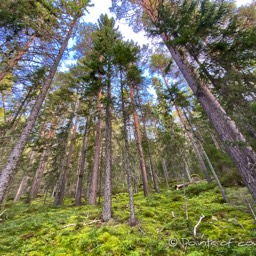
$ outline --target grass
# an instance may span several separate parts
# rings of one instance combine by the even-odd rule
[[[244,188],[228,188],[228,196],[234,202],[230,204],[224,204],[217,187],[203,182],[186,187],[188,216],[188,221],[186,221],[183,191],[164,191],[159,194],[153,193],[146,199],[141,192],[135,195],[136,213],[139,225],[132,227],[128,226],[129,216],[128,197],[127,193],[121,193],[113,196],[113,219],[107,223],[101,222],[101,211],[102,205],[94,206],[85,205],[80,207],[73,206],[71,199],[66,200],[64,207],[56,208],[51,207],[51,201],[47,201],[46,205],[43,205],[42,199],[38,199],[29,206],[23,203],[8,203],[0,224],[0,255],[13,256],[19,255],[34,256],[44,255],[57,256],[93,255],[97,256],[124,255],[136,256],[143,255],[173,255],[205,256],[210,255],[232,255],[243,256],[256,255],[256,236],[253,218],[237,196],[239,191],[244,193]],[[197,228],[197,236],[193,238],[193,230],[202,213],[205,217]]]

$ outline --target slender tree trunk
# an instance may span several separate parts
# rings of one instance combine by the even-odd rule
[[[213,141],[215,146],[218,150],[222,150],[220,145],[219,144],[219,143],[215,137],[214,134],[213,135],[211,131],[209,131],[211,137]]]
[[[16,56],[8,62],[8,66],[7,67],[4,71],[0,72],[0,83],[8,73],[17,65],[18,61],[20,61],[25,52],[27,52],[27,51],[35,39],[36,37],[34,33],[29,39],[28,41],[22,50],[20,50]]]
[[[177,49],[168,43],[169,39],[170,39],[167,34],[162,33],[161,36],[178,67],[196,97],[197,98],[224,146],[226,151],[233,160],[250,192],[256,201],[256,154],[251,147],[248,146],[244,137],[236,126],[236,124],[231,120],[216,98],[211,92],[207,86],[199,77],[188,62],[183,54]],[[153,22],[157,20],[157,12],[151,1],[147,0],[140,0],[140,2],[148,14],[151,18]]]
[[[202,170],[204,174],[206,179],[209,183],[212,182],[211,178],[207,170],[207,168],[204,162],[203,157],[201,154],[200,150],[197,143],[195,141],[192,132],[189,130],[188,130],[184,119],[180,109],[179,109],[176,104],[175,107],[182,125],[184,129],[184,130],[188,136],[190,140],[196,155]]]
[[[137,222],[136,220],[135,213],[134,199],[133,195],[132,178],[132,172],[129,152],[129,145],[127,131],[127,114],[125,110],[125,105],[124,98],[123,89],[122,72],[120,72],[121,80],[121,89],[122,107],[123,123],[124,125],[123,130],[125,145],[125,157],[127,176],[127,181],[129,198],[130,216],[130,221],[129,221],[131,226],[135,226]]]
[[[75,205],[77,206],[82,205],[82,197],[83,179],[85,166],[86,154],[87,149],[88,133],[90,119],[89,115],[86,119],[85,131],[84,132],[82,150],[80,160],[79,168],[78,173],[77,183],[75,197]]]
[[[39,113],[45,98],[50,87],[53,79],[56,72],[61,59],[66,48],[69,40],[72,34],[73,29],[79,17],[75,17],[71,23],[67,34],[61,46],[61,47],[52,67],[51,68],[48,76],[43,86],[29,117],[23,130],[18,141],[12,151],[8,159],[6,164],[1,173],[0,178],[0,205],[3,201],[7,190],[15,171],[21,155],[24,149],[36,122]]]
[[[147,173],[144,155],[142,146],[140,130],[139,129],[139,123],[138,118],[135,107],[135,101],[133,89],[132,85],[130,83],[130,94],[133,110],[133,117],[134,121],[135,131],[136,142],[140,158],[140,162],[141,174],[143,186],[144,196],[148,196],[149,192],[148,185]]]
[[[98,181],[98,176],[100,164],[100,160],[101,154],[100,155],[101,149],[101,130],[102,122],[101,111],[102,113],[101,107],[101,103],[102,93],[101,88],[98,92],[97,102],[98,106],[97,105],[98,111],[98,118],[96,128],[95,148],[94,156],[94,160],[92,174],[91,178],[90,191],[89,200],[89,204],[94,205],[96,204],[97,193]]]
[[[163,170],[166,183],[167,188],[169,189],[169,184],[168,179],[169,181],[168,173],[166,165],[166,162],[164,158],[162,158],[162,162],[161,160],[162,164],[162,166]]]
[[[200,142],[200,144],[201,148],[204,155],[208,164],[213,175],[219,188],[223,198],[226,203],[228,203],[228,200],[223,187],[222,186],[218,177],[215,171],[207,154],[204,149],[204,148],[201,144]]]
[[[33,180],[30,191],[29,195],[27,199],[27,203],[30,203],[30,201],[36,199],[37,197],[38,192],[40,188],[41,183],[43,175],[47,161],[48,156],[47,151],[48,150],[44,150],[42,154],[40,159],[39,164],[34,177]]]
[[[106,149],[105,147],[106,153],[106,158],[105,175],[104,196],[104,201],[102,217],[105,222],[109,221],[111,219],[112,213],[111,215],[112,205],[112,201],[111,180],[111,176],[112,156],[112,121],[111,96],[111,89],[110,78],[108,78],[107,93],[106,114]]]
[[[27,183],[29,179],[29,177],[25,175],[24,175],[22,179],[18,189],[16,195],[14,199],[14,203],[15,202],[19,201],[21,196],[25,190],[27,185]]]
[[[99,205],[101,201],[102,189],[102,178],[103,162],[104,155],[103,153],[104,149],[104,145],[102,142],[101,145],[102,143],[101,148],[101,152],[102,152],[100,161],[99,174],[99,180],[98,195],[98,203]]]
[[[144,118],[143,119],[143,125],[144,133],[147,144],[148,153],[149,159],[152,175],[153,181],[155,192],[159,193],[160,191],[159,185],[157,179],[153,162],[152,157],[150,146],[150,144],[147,134],[146,126]]]
[[[138,88],[136,88],[137,95],[139,108],[142,115],[142,119],[144,134],[147,145],[147,151],[149,159],[150,168],[152,176],[155,192],[159,193],[160,191],[159,185],[157,179],[153,162],[152,157],[150,145],[150,141],[149,141],[147,133],[146,124],[145,118],[142,112],[142,110],[140,102],[141,102],[140,99],[138,91]]]
[[[184,158],[183,162],[184,160],[184,167],[188,178],[189,182],[192,182],[192,180],[189,169],[188,170],[188,165],[186,160]]]
[[[55,198],[54,206],[63,205],[64,198],[67,181],[69,170],[69,166],[71,161],[71,157],[73,152],[73,147],[76,134],[77,127],[78,123],[79,117],[80,116],[76,115],[75,123],[71,132],[70,144],[69,141],[69,136],[68,136],[66,144],[65,156],[63,160],[62,168],[58,183],[58,187],[57,192]],[[70,121],[72,125],[72,121],[73,117],[72,116]]]

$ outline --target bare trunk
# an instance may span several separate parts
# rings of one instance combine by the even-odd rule
[[[81,155],[80,160],[79,168],[77,182],[75,198],[75,205],[77,206],[82,205],[82,196],[83,180],[85,165],[86,155],[88,136],[88,132],[90,119],[89,116],[88,116],[86,120],[86,124],[83,138],[83,142]]]
[[[15,197],[14,199],[14,203],[15,202],[19,201],[21,196],[25,190],[27,185],[27,183],[29,179],[29,177],[25,175],[24,177],[23,175],[23,177],[20,184]]]
[[[111,213],[112,207],[112,200],[111,181],[111,177],[112,157],[112,123],[111,96],[111,88],[110,79],[109,79],[107,87],[107,93],[106,114],[106,146],[105,151],[106,149],[106,158],[105,175],[104,196],[104,201],[102,217],[103,221],[106,222],[110,220],[112,215]]]
[[[50,87],[53,79],[56,72],[61,59],[66,48],[69,40],[72,34],[73,29],[76,23],[78,18],[76,16],[70,25],[69,30],[62,44],[58,54],[53,65],[50,70],[49,74],[42,88],[40,93],[34,106],[23,130],[18,141],[12,151],[8,159],[6,164],[1,173],[0,178],[0,204],[2,203],[6,194],[7,189],[10,184],[12,177],[14,174],[21,155],[24,149],[36,122],[39,113],[45,98]]]
[[[226,113],[216,98],[211,92],[207,86],[198,76],[186,59],[179,50],[168,44],[169,36],[163,33],[161,36],[178,67],[196,97],[197,98],[224,146],[226,151],[233,160],[237,167],[243,179],[255,201],[256,199],[256,154],[251,147],[248,146],[244,137],[234,123]],[[145,0],[141,0],[140,2],[153,21],[157,20],[156,9],[151,5],[151,1]]]
[[[103,153],[104,149],[104,145],[102,142],[101,145],[102,143],[101,148],[101,152],[102,152],[100,161],[99,174],[99,180],[98,195],[98,203],[99,205],[101,201],[102,189],[102,178],[103,162],[104,155]]]
[[[29,195],[27,199],[27,203],[28,203],[32,200],[36,199],[37,197],[38,192],[40,188],[41,183],[43,175],[47,161],[48,155],[46,150],[44,150],[42,154],[40,159],[38,168],[37,169],[32,183],[31,188]]]
[[[148,196],[149,192],[148,185],[147,172],[146,168],[144,155],[142,146],[140,130],[139,129],[139,123],[138,118],[135,107],[135,101],[133,89],[132,85],[130,85],[130,94],[133,110],[133,114],[135,130],[136,142],[140,158],[140,162],[141,174],[143,186],[144,196]]]
[[[147,132],[145,119],[142,113],[142,107],[141,109],[140,99],[138,91],[138,88],[136,88],[138,100],[139,101],[138,103],[140,111],[142,115],[142,119],[143,125],[144,134],[147,145],[147,151],[149,159],[150,168],[152,176],[152,178],[154,186],[155,192],[159,193],[160,191],[159,185],[157,179],[153,162],[152,157],[150,145],[150,142],[148,138]]]
[[[36,38],[35,34],[30,37],[30,38],[23,49],[18,52],[17,56],[16,56],[8,62],[8,66],[7,67],[4,71],[0,72],[0,83],[8,73],[17,65],[18,61],[20,61],[25,52],[27,51],[35,39]]]
[[[169,185],[168,181],[169,179],[167,170],[166,163],[165,159],[163,157],[162,162],[162,166],[163,170],[166,183],[167,188],[169,189]]]
[[[129,198],[130,216],[130,221],[129,221],[131,226],[135,226],[137,222],[136,219],[135,214],[134,199],[133,195],[132,178],[132,172],[130,159],[129,150],[129,145],[127,131],[127,114],[125,110],[125,105],[123,91],[122,72],[120,72],[121,80],[121,89],[122,107],[123,123],[124,125],[123,130],[125,145],[125,157],[127,176],[127,181]]]
[[[219,143],[215,137],[214,134],[211,133],[211,131],[209,131],[211,137],[213,141],[215,146],[218,150],[222,150],[221,145],[220,147]]]
[[[101,116],[101,99],[102,95],[101,88],[98,93],[98,99],[97,97],[98,107],[98,117],[96,131],[95,145],[94,160],[90,187],[89,204],[94,205],[96,204],[97,193],[98,181],[98,176],[100,164],[100,159],[101,153],[100,155],[101,143],[101,127],[102,123]]]
[[[188,165],[185,159],[183,160],[184,162],[184,167],[188,178],[189,182],[192,182],[192,180],[189,169],[188,170]]]
[[[57,190],[57,192],[55,198],[54,206],[63,205],[64,198],[65,194],[66,185],[67,183],[67,179],[69,171],[69,166],[71,161],[71,157],[73,152],[73,147],[76,134],[77,127],[79,118],[77,114],[76,117],[75,123],[71,132],[71,134],[70,143],[68,147],[69,137],[70,136],[68,136],[65,149],[65,156],[63,160],[62,168],[58,183]],[[72,121],[73,117],[72,116],[70,121],[72,125]],[[68,130],[70,130],[69,127]]]
[[[228,203],[228,200],[223,187],[222,186],[218,177],[211,163],[210,159],[209,159],[207,154],[204,149],[202,145],[200,144],[202,151],[206,159],[212,173],[220,190],[220,191],[225,202]]]
[[[160,191],[159,185],[157,179],[153,162],[150,148],[150,143],[148,138],[147,133],[146,127],[145,120],[143,120],[143,125],[145,138],[147,143],[148,153],[150,165],[152,176],[155,192],[159,193]]]

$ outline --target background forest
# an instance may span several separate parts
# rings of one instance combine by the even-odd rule
[[[0,2],[0,196],[0,225],[3,231],[3,255],[62,255],[216,255],[255,255],[255,219],[254,207],[256,196],[256,103],[255,99],[256,1],[238,8],[233,1],[189,0],[146,0],[126,1],[112,0],[111,10],[118,19],[125,20],[137,32],[144,29],[155,45],[140,46],[133,41],[124,39],[114,19],[102,13],[97,24],[83,22],[83,17],[90,15],[91,2],[87,0],[17,0]],[[220,248],[188,247],[181,243],[177,249],[167,239],[174,238],[180,241],[187,236],[200,241],[206,237],[215,240],[229,241],[233,236],[240,241],[252,241],[252,246],[224,246]],[[198,226],[202,227],[202,234],[197,234]],[[51,251],[50,246],[56,247],[57,252]],[[43,245],[44,238],[51,246]],[[18,236],[11,241],[13,235]]]

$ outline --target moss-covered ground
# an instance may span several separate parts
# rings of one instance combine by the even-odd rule
[[[60,256],[87,255],[103,256],[114,255],[128,255],[132,256],[147,255],[153,255],[160,256],[169,255],[173,256],[178,255],[202,256],[213,255],[235,255],[243,256],[256,255],[256,239],[255,226],[253,217],[247,209],[243,201],[239,201],[245,188],[235,187],[227,189],[228,196],[231,200],[231,204],[224,203],[216,186],[202,183],[186,187],[187,208],[184,202],[184,191],[164,190],[159,194],[153,193],[146,199],[141,192],[135,195],[136,212],[138,223],[135,227],[129,227],[129,216],[128,197],[127,193],[121,193],[113,196],[113,219],[106,224],[101,221],[101,204],[95,207],[86,205],[79,207],[73,206],[71,200],[65,201],[65,206],[58,208],[52,208],[50,200],[43,204],[43,199],[38,199],[29,206],[21,202],[16,204],[7,203],[6,211],[1,215],[0,230],[0,255],[14,256],[19,255],[37,256],[41,255]],[[192,234],[195,226],[202,215],[205,216],[197,229],[196,238]],[[186,207],[188,212],[188,221],[186,221]]]

